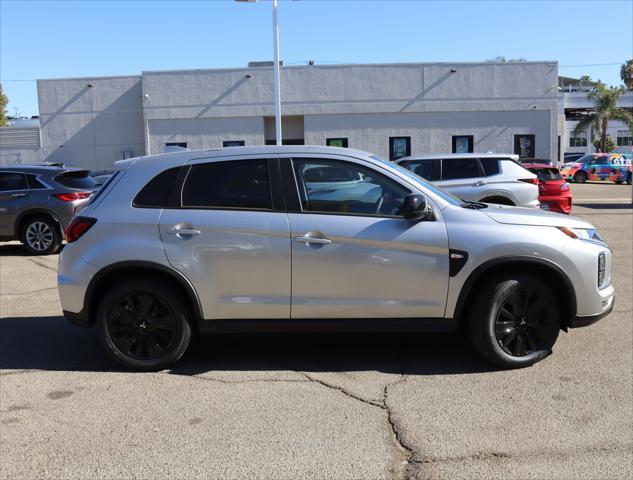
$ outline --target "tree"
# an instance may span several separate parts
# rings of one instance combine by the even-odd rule
[[[627,61],[621,65],[620,76],[625,85],[627,90],[633,90],[633,59]]]
[[[603,148],[601,143],[601,139],[597,138],[592,142],[597,151],[607,153],[615,149],[615,143],[610,135],[607,135],[606,146],[606,148]]]
[[[592,100],[595,104],[594,111],[585,115],[577,124],[574,131],[574,135],[579,135],[589,129],[596,132],[599,140],[600,149],[603,153],[608,151],[608,136],[607,131],[609,120],[618,120],[627,124],[629,129],[633,132],[633,115],[626,110],[617,106],[618,101],[625,91],[624,87],[608,87],[600,83],[588,94],[588,98]]]
[[[8,125],[7,114],[6,105],[7,107],[8,101],[8,97],[4,94],[2,89],[2,85],[0,83],[0,126],[4,126]]]

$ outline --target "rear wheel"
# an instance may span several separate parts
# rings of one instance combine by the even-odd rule
[[[192,330],[188,321],[190,310],[182,297],[167,285],[150,280],[131,280],[115,286],[107,292],[99,306],[97,314],[97,324],[100,340],[107,353],[118,363],[130,369],[146,371],[154,371],[161,370],[176,362],[183,355],[190,343]]]
[[[516,274],[496,278],[486,283],[478,292],[469,322],[470,338],[476,350],[494,364],[503,368],[519,368],[533,365],[550,354],[560,331],[560,315],[556,302],[547,285],[542,279],[530,274]]]
[[[59,225],[50,216],[37,216],[27,219],[21,226],[20,238],[25,247],[31,254],[38,255],[47,255],[56,253],[60,248],[62,241],[62,237]]]
[[[585,183],[587,180],[587,176],[586,172],[582,171],[578,171],[574,176],[574,181],[577,183]]]

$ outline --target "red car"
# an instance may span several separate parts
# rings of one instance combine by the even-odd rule
[[[542,209],[567,214],[571,214],[572,202],[572,196],[570,186],[562,176],[556,167],[533,163],[523,163],[522,166],[538,176],[539,188],[539,200]]]

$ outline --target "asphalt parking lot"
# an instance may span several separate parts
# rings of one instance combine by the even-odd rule
[[[129,373],[116,368],[100,350],[93,330],[74,327],[62,318],[55,283],[57,257],[30,257],[16,243],[0,244],[0,478],[260,478],[264,479],[501,478],[633,478],[633,332],[632,305],[633,229],[630,185],[585,184],[572,186],[577,206],[574,213],[597,226],[614,251],[614,281],[617,292],[615,312],[594,326],[560,335],[554,354],[531,369],[497,372],[471,352],[455,335],[256,335],[200,338],[174,370],[157,373]]]

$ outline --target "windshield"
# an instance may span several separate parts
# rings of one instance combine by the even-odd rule
[[[429,190],[449,203],[456,206],[463,205],[462,201],[448,192],[436,186],[402,166],[398,164],[388,161],[376,155],[372,155],[371,158],[398,170],[401,173],[416,183]]]

